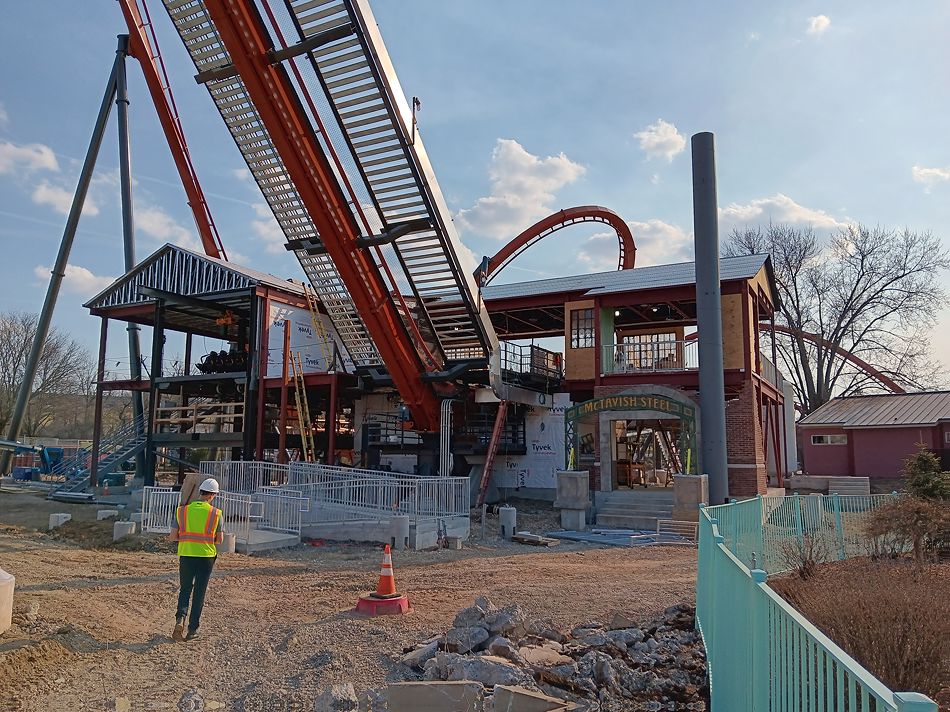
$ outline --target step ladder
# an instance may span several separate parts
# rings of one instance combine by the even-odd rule
[[[659,431],[662,443],[666,451],[668,461],[672,465],[674,470],[678,472],[682,472],[682,464],[677,450],[667,429],[662,427]]]
[[[479,494],[476,507],[481,508],[484,503],[486,496],[493,466],[504,429],[507,411],[508,401],[502,399],[499,403],[495,421],[489,443],[479,489]]]
[[[294,384],[297,414],[302,443],[301,461],[312,462],[315,455],[315,447],[307,397],[303,370],[299,353],[291,353],[291,362]]]
[[[314,328],[314,333],[319,343],[327,371],[332,372],[336,370],[336,365],[335,350],[331,344],[331,338],[324,325],[321,316],[317,296],[311,287],[305,284],[304,289],[312,324]]]

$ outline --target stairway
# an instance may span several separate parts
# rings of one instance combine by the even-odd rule
[[[631,530],[646,530],[656,532],[657,519],[671,519],[673,506],[673,489],[631,489],[629,490],[616,490],[608,494],[605,502],[598,507],[596,519],[597,527]]]
[[[100,458],[97,470],[97,476],[102,477],[109,474],[122,464],[142,452],[147,445],[146,420],[144,414],[139,419],[134,420],[100,443]],[[85,460],[91,454],[86,451],[82,457],[82,466],[77,468],[67,479],[50,493],[49,497],[53,498],[57,495],[77,493],[85,490],[89,483],[90,473]]]

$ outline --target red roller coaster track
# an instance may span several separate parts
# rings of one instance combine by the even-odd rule
[[[559,211],[545,218],[523,231],[490,259],[485,276],[486,284],[524,251],[545,237],[565,227],[586,222],[596,222],[608,224],[616,231],[619,243],[619,257],[618,270],[631,269],[635,266],[636,248],[632,234],[626,222],[616,213],[605,207],[589,205],[573,207]]]

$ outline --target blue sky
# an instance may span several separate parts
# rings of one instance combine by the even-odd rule
[[[420,127],[431,159],[464,241],[476,255],[491,254],[533,221],[560,208],[593,203],[613,208],[633,225],[640,265],[692,259],[689,135],[706,130],[716,133],[722,235],[735,226],[773,221],[812,225],[822,232],[851,220],[927,231],[950,240],[950,143],[945,136],[950,107],[950,2],[934,0],[915,3],[912,10],[887,2],[651,3],[608,0],[592,3],[540,0],[439,3],[421,0],[378,0],[372,5],[404,89],[421,99]],[[19,3],[8,10],[0,31],[0,295],[3,309],[39,310],[66,213],[113,56],[116,35],[125,29],[119,8],[113,1],[61,2]],[[194,69],[158,0],[149,1],[198,173],[229,253],[257,268],[301,278],[297,262],[277,244],[275,226],[205,90],[193,82]],[[196,246],[196,230],[135,61],[129,64],[138,254],[141,259],[166,241]],[[54,322],[93,346],[99,326],[79,305],[123,270],[116,175],[118,163],[113,121],[73,252],[72,265]],[[499,280],[511,281],[614,268],[616,240],[591,226],[566,229],[517,260]],[[941,356],[950,345],[950,315],[946,311],[933,343]],[[109,353],[122,351],[118,328]]]

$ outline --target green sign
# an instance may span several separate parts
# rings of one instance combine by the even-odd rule
[[[605,411],[628,410],[651,410],[669,414],[679,418],[695,418],[695,408],[687,404],[659,395],[619,395],[590,400],[565,410],[565,420],[575,420],[584,416]]]

